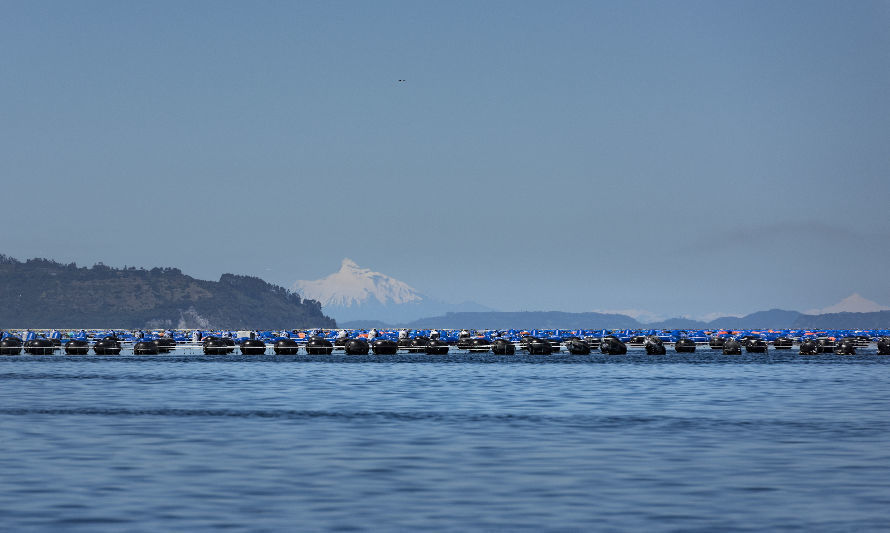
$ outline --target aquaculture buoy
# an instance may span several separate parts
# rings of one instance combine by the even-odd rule
[[[877,345],[877,355],[890,355],[890,337],[883,337],[878,340]]]
[[[427,351],[427,347],[430,341],[431,340],[424,336],[419,336],[409,340],[408,350],[409,352],[424,353]]]
[[[492,342],[491,350],[494,354],[499,355],[515,355],[515,345],[511,342],[505,339],[497,339]]]
[[[789,338],[785,337],[778,337],[773,341],[773,345],[775,349],[791,349],[793,346],[793,340]]]
[[[606,337],[601,340],[600,349],[601,353],[613,355],[623,355],[627,353],[627,346],[616,337]]]
[[[722,347],[722,353],[725,355],[741,355],[742,351],[741,344],[737,340],[733,339],[726,339]]]
[[[247,355],[261,355],[265,354],[266,348],[265,343],[261,340],[253,338],[255,339],[247,339],[243,341],[240,345],[240,350],[242,354]]]
[[[66,342],[64,347],[66,355],[87,355],[89,351],[89,344],[86,340],[78,339],[73,339]]]
[[[579,338],[573,338],[566,340],[565,345],[568,352],[573,355],[588,355],[591,353],[591,349],[589,343]]]
[[[368,342],[363,339],[350,339],[346,341],[344,346],[346,355],[366,355],[369,353],[370,349]]]
[[[821,337],[816,340],[817,346],[817,353],[833,353],[836,345],[835,340],[827,337]]]
[[[234,352],[236,347],[236,345],[234,341],[235,340],[230,337],[223,337],[222,339],[225,344],[227,349],[226,353],[230,354]]]
[[[428,355],[444,355],[448,353],[449,347],[447,343],[438,339],[430,339],[427,343],[425,347],[425,353]]]
[[[411,350],[413,339],[407,337],[403,337],[399,338],[397,342],[399,349],[403,349],[407,351],[413,351]]]
[[[288,338],[282,338],[277,340],[273,346],[273,350],[276,355],[297,355],[299,351],[299,344],[295,340]]]
[[[647,338],[644,345],[648,355],[666,355],[666,348],[664,345],[662,340],[656,336],[652,335]]]
[[[52,355],[55,349],[55,347],[50,339],[41,338],[37,338],[24,342],[24,349],[27,354],[34,355]]]
[[[306,346],[307,354],[314,355],[328,355],[332,353],[333,349],[333,344],[329,341],[319,336],[315,336],[310,338]]]
[[[751,353],[766,353],[768,350],[768,344],[765,340],[758,338],[749,338],[745,343],[745,348],[746,352]]]
[[[371,344],[371,348],[376,355],[391,355],[396,354],[398,350],[398,346],[397,342],[387,339],[380,339],[375,341]]]
[[[133,349],[135,355],[155,355],[159,354],[159,347],[157,341],[143,341],[136,342]]]
[[[722,349],[726,341],[726,338],[718,335],[714,335],[709,338],[709,345],[711,349]]]
[[[176,348],[176,342],[173,338],[169,337],[163,337],[156,340],[158,347],[159,353],[169,353]]]
[[[114,338],[104,338],[96,340],[93,346],[93,350],[96,355],[119,355],[121,351],[121,344]]]
[[[679,353],[691,353],[695,352],[696,348],[696,344],[692,339],[686,338],[679,338],[675,343],[675,351]]]
[[[851,338],[842,338],[836,345],[834,349],[834,353],[838,355],[856,355],[855,343],[855,339]]]
[[[800,343],[799,350],[799,354],[804,355],[813,355],[819,353],[817,344],[815,340],[811,339],[807,339]]]
[[[550,355],[552,352],[552,346],[548,341],[535,337],[527,337],[525,344],[525,348],[530,355]]]
[[[636,335],[631,337],[627,343],[628,346],[636,347],[640,347],[644,346],[647,338],[641,335]]]
[[[225,355],[229,353],[229,347],[223,338],[215,337],[205,337],[203,343],[203,353],[206,355]]]
[[[466,349],[471,352],[478,352],[476,353],[486,352],[490,351],[491,347],[490,343],[487,339],[483,338],[475,338],[470,341],[470,346]]]
[[[22,352],[23,343],[21,339],[16,337],[7,337],[0,340],[0,355],[18,355]]]

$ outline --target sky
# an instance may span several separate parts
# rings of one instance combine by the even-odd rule
[[[41,257],[87,265],[174,266],[195,277],[215,280],[224,272],[254,275],[283,286],[335,272],[344,257],[409,283],[423,293],[452,302],[471,300],[497,309],[582,311],[636,308],[671,316],[825,307],[854,292],[890,305],[890,97],[890,1],[682,1],[223,2],[7,1],[0,2],[0,171],[3,212],[0,252],[21,259]]]

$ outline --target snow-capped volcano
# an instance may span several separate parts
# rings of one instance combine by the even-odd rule
[[[419,303],[424,299],[415,289],[403,282],[367,268],[362,268],[349,258],[343,258],[340,270],[321,279],[312,281],[298,280],[294,285],[294,290],[306,298],[317,300],[325,307],[349,307],[358,306],[374,300],[384,305],[393,304]]]
[[[860,313],[890,310],[889,308],[878,303],[867,299],[856,293],[854,293],[835,304],[821,309],[814,309],[806,311],[807,314],[816,315],[823,314],[847,312],[858,312]]]
[[[298,280],[293,285],[293,290],[306,298],[320,301],[325,313],[340,322],[360,320],[374,320],[394,324],[442,314],[452,311],[479,311],[490,309],[470,301],[460,304],[449,304],[424,295],[406,283],[386,275],[358,265],[351,259],[345,258],[341,264],[340,270],[321,279],[315,280]]]

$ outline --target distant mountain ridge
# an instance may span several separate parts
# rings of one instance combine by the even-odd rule
[[[761,328],[786,329],[877,329],[890,328],[890,311],[859,313],[850,312],[816,315],[809,315],[795,311],[774,309],[752,313],[743,317],[725,317],[706,322],[680,318],[645,324],[625,315],[597,313],[571,313],[550,311],[522,312],[473,312],[453,313],[401,323],[390,324],[379,321],[360,321],[346,322],[341,325],[349,328],[390,327],[403,327],[413,329],[445,328],[506,329],[511,328],[528,329],[532,328],[543,329],[712,329],[727,328],[736,330]]]
[[[252,329],[259,328],[282,329],[319,327],[336,328],[336,322],[322,313],[320,304],[254,277],[229,274],[223,274],[218,281],[199,280],[185,275],[177,268],[120,269],[98,264],[90,268],[78,267],[73,263],[67,265],[44,259],[32,259],[22,263],[0,253],[0,328],[201,328]]]
[[[358,320],[366,321],[373,320],[384,322],[402,322],[454,311],[490,311],[490,308],[471,302],[459,304],[449,304],[423,294],[406,283],[379,272],[359,266],[356,262],[348,258],[344,258],[338,271],[320,279],[314,280],[297,280],[292,286],[293,290],[306,298],[319,301],[325,313],[336,318],[340,323]]]

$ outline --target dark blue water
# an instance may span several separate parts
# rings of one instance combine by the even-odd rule
[[[498,356],[455,353],[447,356],[401,355],[386,357],[207,357],[189,354],[149,357],[0,357],[0,522],[5,530],[143,531],[221,529],[233,531],[328,530],[430,530],[775,531],[888,531],[890,525],[890,359],[866,349],[856,356],[778,354],[723,356],[709,351],[653,357],[632,350],[628,356]]]

